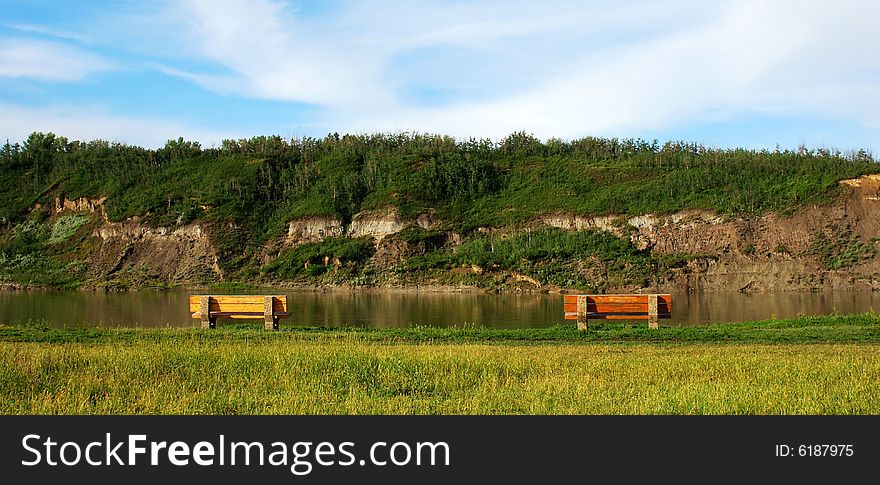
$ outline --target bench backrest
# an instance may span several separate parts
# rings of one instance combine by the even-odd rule
[[[254,319],[264,315],[265,298],[270,295],[209,295],[209,312],[217,312],[228,314],[225,318]],[[272,295],[272,313],[287,313],[287,297],[283,295]],[[194,318],[199,318],[201,309],[201,300],[204,295],[190,295],[189,300],[189,309]]]
[[[608,295],[564,295],[564,311],[566,320],[578,320],[579,298],[585,307],[583,310],[587,319],[623,319],[646,320],[651,318],[649,306],[650,296],[657,296],[657,311],[656,318],[671,318],[672,302],[671,295],[667,294],[650,295],[646,294],[610,294]]]

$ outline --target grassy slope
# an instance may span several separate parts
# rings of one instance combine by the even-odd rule
[[[650,413],[759,413],[780,414],[875,413],[880,405],[880,316],[868,314],[842,317],[819,317],[690,328],[661,328],[658,332],[622,324],[599,326],[583,336],[569,327],[530,330],[454,329],[339,330],[311,329],[266,332],[244,325],[207,332],[195,329],[74,330],[0,326],[0,413]]]

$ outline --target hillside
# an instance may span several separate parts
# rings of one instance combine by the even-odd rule
[[[825,287],[880,288],[876,243],[880,233],[880,167],[865,151],[713,149],[690,143],[591,138],[541,141],[519,132],[498,142],[413,134],[342,135],[288,140],[276,136],[224,141],[219,148],[206,148],[179,138],[156,150],[99,141],[81,142],[36,132],[21,144],[6,144],[0,151],[0,281],[9,285],[118,288],[215,285],[411,287],[429,285],[494,289],[628,291],[644,288],[707,290],[815,289]]]

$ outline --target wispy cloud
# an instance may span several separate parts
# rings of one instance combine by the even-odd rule
[[[200,83],[214,89],[236,92],[258,98],[312,103],[337,106],[356,105],[369,100],[375,101],[383,95],[382,90],[377,90],[377,65],[355,47],[334,41],[332,32],[319,32],[297,20],[295,12],[282,3],[269,0],[246,2],[231,0],[184,0],[173,10],[190,19],[185,37],[200,48],[201,54],[228,68],[229,74],[198,78]]]
[[[83,34],[57,29],[46,25],[22,23],[8,23],[6,27],[22,32],[39,34],[41,35],[80,42],[88,42],[89,38]]]
[[[94,72],[109,69],[113,67],[111,63],[97,56],[73,47],[58,42],[23,39],[0,39],[0,77],[25,78],[47,81],[72,81],[79,80]]]

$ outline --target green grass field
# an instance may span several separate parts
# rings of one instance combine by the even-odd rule
[[[0,326],[0,414],[303,414],[582,414],[876,414],[880,409],[880,316],[871,314],[849,316],[815,317],[690,328],[674,327],[651,330],[627,324],[597,324],[584,336],[571,327],[517,330],[420,328],[385,330],[345,329],[291,329],[269,333],[247,325],[227,326],[211,332],[198,329],[48,329],[39,325]]]

